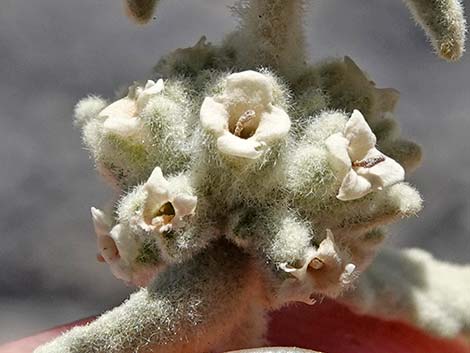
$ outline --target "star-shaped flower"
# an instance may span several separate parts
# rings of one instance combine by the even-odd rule
[[[360,112],[355,110],[346,125],[343,133],[337,133],[329,137],[326,141],[330,160],[342,182],[337,198],[343,201],[355,200],[364,196],[371,192],[382,189],[404,180],[405,174],[403,167],[391,158],[383,154],[375,147],[377,142],[376,137]]]
[[[129,87],[128,95],[125,97],[111,104],[101,111],[99,116],[105,118],[103,126],[105,131],[124,137],[129,137],[138,134],[142,129],[142,122],[139,115],[144,109],[152,97],[161,93],[164,88],[164,81],[161,79],[156,82],[148,80],[144,87],[137,83]]]
[[[286,136],[290,130],[291,122],[286,112],[273,104],[273,82],[269,77],[261,73],[253,71],[245,71],[229,75],[226,81],[226,86],[222,94],[214,97],[207,97],[202,104],[200,115],[203,128],[213,134],[217,139],[217,146],[220,152],[232,156],[250,159],[256,159],[262,155],[266,148]]]
[[[156,231],[159,233],[164,233],[180,227],[184,224],[186,217],[193,215],[195,211],[197,203],[197,197],[190,194],[180,193],[173,192],[169,181],[164,178],[162,171],[159,167],[156,167],[148,180],[143,187],[144,191],[147,193],[144,205],[141,214],[137,215],[134,221],[147,231]]]

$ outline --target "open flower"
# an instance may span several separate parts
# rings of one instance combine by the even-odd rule
[[[194,214],[197,203],[197,197],[184,193],[179,193],[171,191],[170,182],[164,178],[161,169],[158,167],[155,168],[150,177],[143,187],[147,194],[141,215],[138,215],[136,221],[146,231],[156,231],[160,233],[164,233],[180,227],[184,224],[186,218]]]
[[[129,283],[140,286],[146,284],[151,278],[155,270],[135,266],[135,260],[139,252],[139,248],[141,245],[132,235],[130,231],[126,231],[120,223],[112,227],[111,221],[104,212],[93,207],[91,210],[93,222],[97,238],[97,243],[99,252],[97,256],[98,261],[107,263],[110,267],[111,271],[115,277]]]
[[[320,244],[317,249],[312,248],[307,251],[301,266],[295,266],[287,264],[282,264],[280,268],[294,277],[286,281],[281,288],[281,295],[288,292],[289,300],[301,301],[310,304],[315,303],[317,295],[321,295],[325,294],[334,297],[340,294],[341,290],[350,284],[354,278],[356,267],[354,264],[347,262],[345,257],[335,244],[334,236],[330,230],[327,230],[327,236]]]
[[[337,172],[339,178],[343,180],[337,198],[343,201],[355,200],[360,198],[371,192],[382,189],[404,180],[405,174],[403,167],[391,158],[385,155],[375,148],[376,144],[376,137],[368,125],[363,116],[358,110],[354,110],[353,114],[346,124],[345,128],[343,133],[337,133],[329,137],[326,141],[326,145],[328,149],[330,160]]]
[[[273,81],[267,76],[255,71],[245,71],[228,76],[225,89],[222,94],[214,97],[207,97],[202,104],[200,115],[203,128],[213,134],[217,139],[217,146],[220,151],[225,154],[242,158],[255,159],[261,156],[266,148],[287,135],[291,125],[290,118],[284,110],[273,105]]]
[[[164,81],[161,79],[156,82],[149,80],[143,87],[137,83],[129,87],[128,95],[125,97],[111,104],[101,111],[99,116],[106,118],[103,126],[106,131],[125,137],[133,136],[142,130],[142,122],[139,115],[144,109],[152,97],[161,93],[164,88]]]

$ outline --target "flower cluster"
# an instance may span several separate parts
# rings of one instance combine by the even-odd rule
[[[383,138],[382,122],[392,118],[386,113],[397,99],[382,100],[363,115],[358,109],[349,114],[335,107],[344,99],[338,86],[325,84],[326,78],[318,81],[321,86],[295,91],[290,82],[266,69],[234,72],[223,70],[203,73],[191,79],[171,78],[131,86],[127,96],[103,108],[103,102],[87,101],[81,109],[80,120],[85,132],[85,139],[99,166],[105,166],[123,194],[110,216],[97,209],[92,209],[99,253],[98,260],[109,265],[113,274],[127,283],[147,287],[146,292],[154,302],[153,292],[164,296],[165,307],[156,316],[176,327],[190,315],[204,319],[213,314],[197,311],[213,307],[222,311],[220,297],[235,304],[229,308],[237,308],[247,292],[246,303],[260,312],[297,300],[311,304],[323,296],[337,297],[354,286],[355,280],[371,262],[384,239],[379,227],[397,219],[417,214],[422,201],[416,190],[404,182],[405,172],[400,163],[408,158],[406,150],[397,162],[395,155],[378,151],[376,132]],[[344,73],[356,86],[365,86],[365,91],[374,97],[383,93],[364,80],[364,74],[355,66],[342,63],[338,74]],[[296,109],[295,100],[317,99],[318,94],[324,95],[333,92],[321,101],[333,103],[310,116],[304,108]],[[203,45],[185,54],[202,58],[209,57],[215,48]],[[141,322],[143,313],[126,309],[130,322]],[[183,302],[188,302],[195,311],[188,314]],[[320,75],[330,76],[325,68],[319,68]],[[132,307],[140,305],[131,300],[126,305]],[[375,113],[373,122],[367,118],[371,112]],[[83,114],[87,103],[91,113]],[[199,300],[213,303],[199,306]],[[399,147],[403,141],[391,139]],[[317,105],[303,102],[305,108]],[[262,333],[252,332],[258,338]]]
[[[218,84],[217,95],[205,97],[199,110],[200,125],[205,133],[214,138],[216,150],[224,156],[249,160],[256,160],[277,143],[288,138],[293,120],[275,97],[281,90],[274,77],[266,73],[249,70],[228,75]],[[168,239],[184,231],[197,211],[198,198],[206,199],[207,195],[199,195],[192,190],[190,178],[183,177],[184,183],[179,176],[165,178],[161,167],[156,167],[146,181],[124,200],[121,205],[130,204],[129,211],[124,212],[124,224],[119,223],[112,228],[100,210],[92,209],[100,252],[99,259],[110,264],[113,273],[119,278],[130,281],[129,274],[139,254],[139,247],[145,238],[155,239],[160,247],[165,246],[161,239]],[[376,149],[377,139],[360,111],[355,110],[342,129],[324,137],[328,160],[336,179],[341,182],[336,197],[342,201],[357,200],[374,191],[380,191],[404,180],[405,173],[400,164]],[[297,260],[277,264],[291,277],[283,286],[282,292],[292,292],[283,296],[310,302],[313,294],[320,293],[335,296],[350,283],[356,274],[356,265],[349,261],[347,252],[337,245],[332,232],[328,228],[326,237],[316,246],[309,246]],[[139,116],[153,96],[160,94],[164,88],[163,79],[157,82],[149,81],[144,87],[136,84],[130,88],[128,96],[110,105],[99,113],[99,117],[105,117],[102,127],[121,136],[130,138],[143,127]],[[132,234],[128,229],[136,229],[140,235]],[[355,66],[350,70],[354,73],[359,69]],[[214,154],[210,150],[205,153]]]
[[[350,58],[331,60],[315,65],[308,64],[302,20],[305,0],[243,0],[233,7],[240,26],[219,45],[207,44],[205,36],[192,48],[177,50],[162,58],[155,68],[155,75],[166,79],[130,86],[127,96],[109,105],[98,97],[89,97],[76,106],[76,120],[96,165],[122,195],[108,214],[92,208],[100,261],[108,263],[117,279],[143,287],[120,307],[38,349],[37,353],[152,351],[156,353],[226,351],[263,345],[267,328],[266,311],[296,300],[311,303],[324,296],[336,297],[361,310],[371,308],[384,317],[399,317],[441,335],[456,335],[470,331],[469,300],[457,300],[452,293],[465,299],[469,292],[468,269],[439,263],[420,253],[383,252],[373,261],[386,237],[383,225],[417,214],[422,206],[421,196],[403,179],[420,164],[421,152],[419,145],[401,138],[393,112],[400,94],[392,88],[380,89]],[[464,51],[465,21],[460,0],[405,0],[417,21],[425,29],[438,53],[448,60],[456,60]],[[151,20],[159,0],[126,0],[127,11],[139,24]]]

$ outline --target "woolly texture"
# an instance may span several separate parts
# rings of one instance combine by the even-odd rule
[[[110,104],[94,95],[79,102],[75,110],[76,122],[98,170],[119,194],[113,209],[108,212],[92,209],[100,261],[108,264],[115,277],[138,286],[146,286],[122,305],[85,327],[74,329],[35,353],[144,352],[203,352],[263,346],[268,311],[298,300],[312,304],[325,296],[337,297],[354,286],[356,279],[368,268],[386,238],[383,226],[418,213],[423,205],[419,193],[404,180],[420,163],[421,151],[418,145],[401,137],[394,113],[399,97],[397,89],[377,87],[351,58],[333,59],[314,65],[306,62],[302,17],[305,2],[299,0],[243,0],[233,8],[240,25],[219,45],[208,44],[204,36],[193,47],[176,50],[161,59],[154,69],[154,79],[131,85],[126,95]],[[429,302],[425,291],[416,291],[413,282],[396,284],[398,293],[418,293],[423,302],[416,304],[417,316],[405,318],[442,335],[453,335],[467,329],[465,314],[456,312],[468,303],[445,305],[451,298],[432,294]],[[377,269],[377,284],[392,278],[403,263],[393,257],[384,268],[380,257],[359,283],[356,295],[380,313],[381,295],[360,290]],[[155,2],[128,1],[128,5],[136,19],[147,19]],[[456,269],[451,283],[457,287],[468,273]],[[432,303],[442,314],[436,322],[425,304]],[[446,267],[435,262],[426,261],[439,275]],[[429,276],[429,283],[442,283]]]
[[[155,166],[159,166],[171,173],[176,173],[182,171],[189,160],[189,141],[186,139],[190,113],[188,99],[182,82],[178,80],[170,81],[164,84],[162,80],[155,82],[150,80],[145,84],[135,83],[129,87],[127,96],[118,100],[100,111],[95,108],[103,106],[101,102],[88,98],[77,105],[76,112],[76,122],[83,127],[83,140],[95,160],[98,171],[116,188],[128,189],[146,180]]]
[[[281,73],[288,78],[298,77],[305,65],[305,42],[302,19],[305,9],[303,0],[242,0],[231,9],[239,19],[239,30],[226,38],[226,45],[236,52],[236,60],[239,66],[246,68],[260,66],[268,67]]]
[[[466,28],[466,19],[465,21],[463,6],[460,0],[404,0],[411,11],[417,23],[419,23],[426,32],[437,54],[444,59],[451,61],[459,60],[465,50]]]
[[[204,352],[214,349],[223,341],[223,349],[237,349],[245,347],[248,339],[245,335],[237,336],[237,325],[240,318],[253,313],[252,306],[263,301],[260,281],[252,262],[248,256],[229,243],[221,241],[183,265],[175,265],[161,275],[146,289],[140,290],[121,306],[105,314],[87,326],[76,328],[54,341],[37,349],[35,353],[80,352],[151,352],[155,353],[190,352]],[[265,332],[264,322],[251,322],[257,328],[254,332],[258,334]],[[230,320],[219,320],[223,317],[230,317]],[[257,320],[262,320],[263,316],[258,316]],[[262,343],[257,336],[257,343]],[[224,305],[220,306],[222,297]]]
[[[136,286],[146,286],[155,275],[165,266],[161,260],[160,250],[149,241],[145,239],[139,231],[135,232],[126,224],[119,223],[113,226],[111,218],[102,211],[93,207],[91,210],[95,231],[97,236],[97,243],[99,252],[98,257],[98,261],[107,263],[114,276],[128,284],[132,284]]]
[[[364,272],[356,283],[356,287],[353,291],[345,293],[341,300],[359,312],[377,316],[385,319],[402,320],[420,327],[436,335],[447,337],[454,337],[459,334],[470,334],[470,314],[468,310],[470,306],[470,266],[460,266],[435,260],[431,255],[419,249],[412,249],[400,251],[393,249],[383,249],[368,270]]]

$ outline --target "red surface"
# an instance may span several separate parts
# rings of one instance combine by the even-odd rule
[[[322,351],[326,353],[470,353],[470,345],[461,340],[450,341],[433,338],[418,330],[403,324],[394,322],[384,322],[371,317],[355,315],[346,308],[336,303],[327,300],[314,306],[299,304],[273,314],[273,320],[270,327],[269,338],[274,346],[294,346]],[[91,319],[86,319],[1,346],[0,353],[30,353],[39,345],[48,341],[71,327],[84,324]]]
[[[452,341],[434,338],[416,329],[404,324],[396,322],[385,322],[371,317],[355,315],[347,308],[332,301],[326,300],[320,304],[309,306],[305,304],[298,304],[280,312],[274,314],[270,329],[269,338],[273,345],[286,346],[295,346],[317,350],[327,353],[470,353],[470,344],[461,339]]]
[[[46,331],[37,334],[29,337],[0,346],[0,353],[31,353],[34,349],[40,345],[49,341],[56,337],[62,333],[75,326],[83,325],[93,320],[93,318],[90,318],[77,321],[67,325],[62,326]]]

